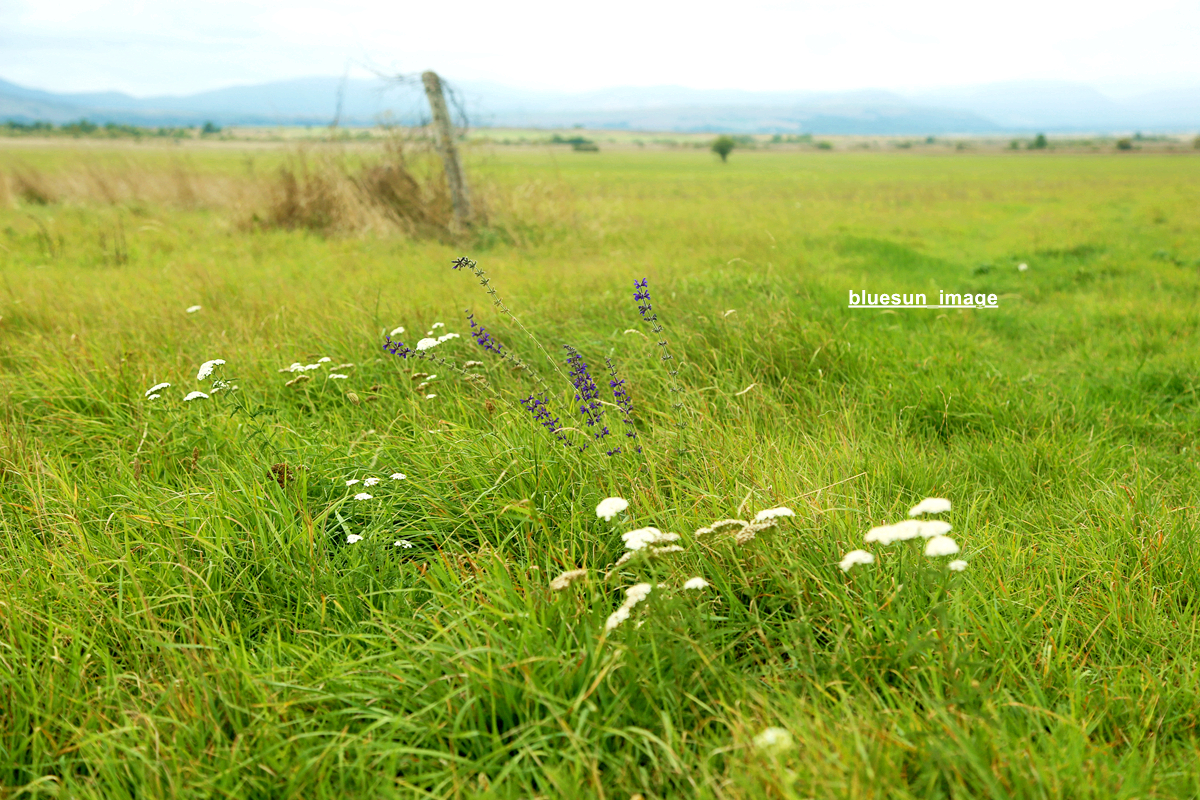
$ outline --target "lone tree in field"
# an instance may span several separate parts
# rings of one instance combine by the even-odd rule
[[[730,136],[722,135],[715,140],[712,145],[712,151],[720,156],[724,164],[727,160],[728,156],[735,146],[735,142]]]

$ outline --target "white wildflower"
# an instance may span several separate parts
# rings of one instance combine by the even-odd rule
[[[418,351],[424,351],[439,344],[438,340],[434,338],[423,338],[417,342],[415,349]]]
[[[743,520],[735,519],[724,519],[712,523],[711,526],[703,527],[695,531],[694,535],[698,537],[704,535],[729,527],[735,527],[743,529],[749,526],[749,523]]]
[[[347,543],[352,544],[362,540],[364,538],[360,535],[354,534],[347,534]]]
[[[223,365],[226,363],[224,359],[213,359],[215,360],[206,361],[201,365],[197,374],[197,380],[205,380],[211,376],[216,367]]]
[[[608,497],[603,500],[597,505],[596,510],[597,517],[611,521],[615,515],[626,510],[629,505],[628,501],[620,497]]]
[[[869,543],[877,543],[886,546],[896,541],[906,541],[917,537],[921,531],[921,523],[914,520],[905,520],[899,523],[874,527],[865,535],[864,540]]]
[[[287,372],[292,373],[303,370],[303,366],[298,362],[294,362],[288,367],[277,370],[282,373]]]
[[[953,555],[959,552],[959,547],[953,539],[945,536],[935,536],[927,542],[924,553],[928,557],[936,557]]]
[[[565,589],[573,582],[587,575],[588,570],[584,569],[577,569],[575,570],[566,571],[550,582],[550,588],[555,591],[559,591]]]
[[[729,309],[724,312],[722,316],[727,317],[733,314],[737,313],[735,309]]]
[[[776,727],[769,727],[756,736],[753,741],[755,748],[767,751],[778,751],[790,749],[794,743],[790,732],[785,729]]]
[[[438,394],[434,394],[433,393],[429,394],[426,394],[425,397],[426,400],[430,400],[436,398]]]
[[[950,511],[951,507],[950,501],[942,498],[925,498],[917,505],[912,508],[909,512],[909,517],[915,517],[924,514],[938,514]]]
[[[360,483],[360,479],[348,479],[345,484],[347,487]]]
[[[369,477],[363,481],[364,487],[370,487],[375,485],[379,483],[379,478],[375,477]]]
[[[436,329],[440,327],[445,327],[444,323],[440,322],[435,322],[431,327],[431,329]]]
[[[363,492],[355,495],[354,499],[361,501],[373,499],[373,497],[371,494]]]
[[[284,385],[288,387],[309,381],[311,380],[311,377],[305,374],[300,374],[291,380],[287,381]]]
[[[351,362],[339,364],[330,368],[332,370],[336,371],[344,369],[354,368],[355,364]]]
[[[1017,267],[1018,271],[1023,272],[1027,270],[1029,266],[1025,263],[1020,263]]]
[[[188,394],[184,397],[184,401],[188,402],[199,399],[209,399],[209,395],[201,391],[193,391]]]
[[[405,328],[402,326],[398,326],[390,332],[389,336],[395,336],[405,332]]]
[[[942,520],[930,520],[918,522],[919,530],[919,535],[923,538],[928,539],[937,536],[944,535],[949,532],[952,528],[951,524]]]
[[[148,396],[148,399],[152,401],[160,398],[161,394],[156,393]]]
[[[315,364],[310,364],[304,365],[299,368],[300,371],[311,371],[316,370],[320,368],[320,364],[313,363]]]
[[[960,559],[952,561],[947,564],[947,569],[951,571],[960,572],[964,571],[969,563],[965,561]]]
[[[649,544],[655,544],[675,541],[680,538],[678,534],[661,532],[658,528],[647,527],[623,533],[621,537],[629,550],[639,550]]]
[[[630,617],[630,608],[624,605],[622,605],[607,618],[605,626],[605,631],[612,631]]]
[[[923,523],[913,520],[905,520],[899,523],[874,527],[865,535],[864,540],[869,543],[877,543],[886,546],[896,541],[905,541],[915,538],[920,535]]]
[[[697,576],[690,579],[684,583],[682,588],[685,590],[698,590],[705,589],[711,585],[702,577]]]
[[[754,521],[759,522],[770,519],[774,519],[782,517],[795,517],[794,511],[787,507],[779,507],[761,511],[756,515]]]
[[[151,395],[161,391],[162,389],[169,388],[172,384],[164,382],[163,383],[159,383],[151,387],[145,392],[145,396],[148,397]]]
[[[345,374],[335,373],[331,373],[327,375],[327,379],[348,379],[349,376]]]
[[[470,360],[464,363],[464,369],[468,369],[474,367],[480,367],[484,366],[484,362],[474,360]]]
[[[874,556],[870,553],[864,550],[859,549],[848,552],[839,563],[840,568],[845,572],[849,572],[853,566],[861,564],[871,564],[874,560]]]
[[[411,541],[403,539],[395,541],[393,547],[399,547],[407,549],[410,549],[414,547],[414,545]]]
[[[406,479],[406,475],[397,471],[396,473],[393,473],[389,476],[391,480],[402,480]]]
[[[436,340],[438,344],[442,343],[451,339],[460,338],[460,334],[456,333],[447,333],[440,336]]]
[[[653,587],[648,583],[639,583],[625,589],[627,598],[626,603],[631,606],[643,601],[650,593]]]
[[[192,305],[186,309],[186,313],[191,314],[195,313],[201,310],[203,306],[197,305]]]
[[[669,545],[661,547],[651,547],[649,550],[650,554],[657,556],[658,555],[662,555],[684,551],[684,547],[677,545]]]
[[[327,357],[322,357],[318,359],[317,363],[327,363],[332,361],[331,357],[325,356]]]

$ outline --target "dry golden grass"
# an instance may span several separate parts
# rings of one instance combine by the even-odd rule
[[[0,205],[151,206],[185,210],[207,209],[225,212],[243,227],[306,230],[335,235],[381,234],[425,238],[447,237],[452,209],[439,161],[426,144],[396,137],[375,150],[289,148],[276,168],[256,172],[251,164],[244,173],[198,168],[196,164],[179,157],[165,165],[132,158],[109,160],[90,158],[47,167],[16,156],[6,169],[0,169]],[[500,189],[481,182],[472,186],[475,224],[487,224],[489,201]],[[528,206],[529,198],[539,193],[526,187],[515,187],[504,192],[515,193],[514,204]]]

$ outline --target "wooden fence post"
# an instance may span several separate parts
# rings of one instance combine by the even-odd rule
[[[446,104],[439,75],[432,71],[427,71],[421,76],[432,113],[435,141],[444,164],[444,169],[451,197],[454,216],[452,228],[455,232],[462,232],[470,225],[471,213],[470,203],[467,189],[454,141],[451,119]]]

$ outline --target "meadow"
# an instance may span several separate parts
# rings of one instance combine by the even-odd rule
[[[570,152],[541,148],[469,149],[469,177],[487,221],[459,241],[357,209],[301,225],[270,211],[271,187],[295,156],[289,145],[83,146],[23,141],[0,150],[0,797],[1178,798],[1200,796],[1198,573],[1200,286],[1200,154],[735,151],[726,165],[704,150]],[[519,401],[547,383],[549,403],[580,442],[593,432],[573,413],[565,344],[578,348],[599,385],[621,453],[563,448]],[[923,497],[947,498],[960,573],[913,542],[865,543],[870,528],[901,520]],[[848,310],[848,290],[997,293],[998,310]],[[705,525],[782,506],[794,511],[745,541]],[[639,454],[618,423],[605,358],[627,382]],[[670,370],[633,294],[645,278],[677,369]],[[628,551],[621,534],[650,526],[679,535],[668,548]],[[527,366],[518,370],[474,342],[463,309]],[[415,359],[383,350],[389,334],[411,346],[429,334],[460,333]],[[475,259],[516,317],[504,314],[455,258]],[[609,496],[630,504],[610,520],[595,510]],[[871,551],[875,563],[838,567],[854,549]],[[337,152],[367,164],[379,154],[366,145]],[[571,570],[587,570],[562,589],[550,584]],[[201,363],[225,360],[202,380]]]

